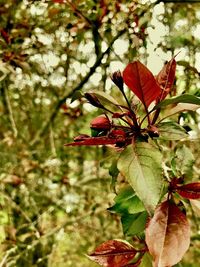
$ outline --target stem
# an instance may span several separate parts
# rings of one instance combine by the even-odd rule
[[[130,126],[132,129],[132,124],[129,123],[129,122],[122,118],[120,118],[120,119]],[[104,110],[112,114],[113,114],[115,113],[110,110],[104,107],[105,108],[101,108]]]
[[[52,125],[50,125],[50,141],[51,149],[53,157],[56,157],[57,156],[55,144],[54,135],[52,127]]]
[[[133,122],[136,128],[139,129],[139,126],[137,120],[136,115],[132,109],[130,104],[124,91],[125,90],[121,90],[122,93],[124,97],[129,108],[129,112],[130,111],[132,116]]]
[[[5,90],[5,98],[7,106],[8,111],[9,113],[9,117],[11,124],[12,129],[14,134],[14,137],[17,137],[18,133],[18,132],[14,118],[13,113],[12,107],[10,101],[7,90],[7,87]]]
[[[156,120],[157,120],[161,110],[162,109],[158,108],[155,113],[152,121],[152,124],[155,124]]]

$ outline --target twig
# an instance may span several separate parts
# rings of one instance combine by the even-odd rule
[[[55,158],[57,156],[55,144],[54,137],[53,128],[52,130],[52,126],[50,123],[50,141],[52,154]]]
[[[73,225],[74,223],[78,223],[82,222],[84,218],[90,217],[93,213],[95,211],[91,211],[74,219],[70,221],[68,217],[67,218],[62,224],[56,227],[50,231],[46,234],[42,236],[38,239],[34,240],[31,245],[28,245],[22,252],[17,254],[15,258],[15,263],[25,252],[26,254],[27,250],[31,250],[32,249],[43,240],[50,237],[51,236],[55,234],[65,227],[69,225]],[[5,258],[3,264],[5,264],[6,260],[8,257],[11,252],[11,250],[10,249],[10,253],[6,253],[4,257]],[[17,245],[16,247],[12,248],[12,250],[16,250],[17,249]],[[99,210],[98,213],[105,211],[106,210]],[[0,265],[0,267],[3,267],[3,265]],[[7,254],[9,255],[6,255]]]
[[[28,223],[32,225],[30,226],[33,226],[35,230],[36,236],[40,236],[40,235],[37,228],[34,225],[32,221],[29,217],[21,208],[11,197],[6,194],[3,194],[3,195],[13,207],[16,211],[20,212],[21,214]]]
[[[4,91],[6,104],[7,105],[8,113],[11,125],[14,135],[14,137],[17,137],[18,133],[18,132],[15,121],[13,115],[12,107],[10,101],[7,90],[7,89],[6,87]]]
[[[89,25],[93,25],[93,23],[84,15],[83,14],[71,1],[67,0],[66,1],[66,2],[72,9],[79,17],[84,19]]]
[[[15,248],[12,248],[6,252],[1,262],[0,263],[0,267],[6,266],[3,264],[5,264],[7,259],[11,253],[15,251],[17,248],[18,247],[13,247]]]

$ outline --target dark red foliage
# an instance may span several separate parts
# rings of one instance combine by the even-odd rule
[[[156,81],[153,75],[148,68],[145,67],[141,62],[137,61],[134,62],[130,63],[129,63],[123,72],[123,79],[125,83],[134,93],[141,101],[144,105],[144,106],[148,107],[153,101],[157,99],[161,92],[161,88],[160,87]]]
[[[154,262],[154,266],[170,266],[174,265],[180,261],[185,253],[189,247],[190,241],[190,229],[189,224],[185,215],[175,204],[167,200],[160,204],[156,210],[154,216],[149,222],[146,229],[146,241],[149,251],[153,258]]]
[[[200,182],[193,182],[195,183],[186,184],[181,186],[177,186],[176,190],[179,194],[180,195],[185,198],[190,199],[199,199],[200,197]]]
[[[166,63],[156,77],[156,80],[159,85],[160,85],[161,89],[161,93],[158,99],[158,101],[160,101],[166,98],[166,97],[171,90],[174,83],[176,67],[176,62],[174,58],[173,58],[168,62]]]
[[[129,243],[117,240],[110,240],[105,242],[98,247],[96,248],[95,252],[90,255],[89,256],[90,259],[96,262],[102,266],[109,267],[114,267],[137,266],[139,265],[135,265],[129,264],[131,265],[127,264],[133,259],[137,252]]]
[[[125,140],[124,139],[122,136],[117,136],[113,138],[112,137],[108,137],[102,136],[104,137],[88,137],[82,138],[82,140],[81,141],[77,141],[67,144],[64,145],[67,146],[86,146],[84,145],[90,146],[105,145],[109,145],[124,146],[131,143],[131,139],[129,138]]]

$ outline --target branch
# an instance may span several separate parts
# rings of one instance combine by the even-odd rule
[[[14,118],[13,113],[12,107],[10,101],[9,96],[7,90],[7,88],[4,88],[3,93],[4,91],[5,101],[6,107],[8,111],[8,114],[10,121],[14,136],[15,137],[17,137],[18,133],[18,132]]]
[[[55,144],[54,135],[52,127],[52,125],[50,125],[49,129],[50,127],[49,139],[50,137],[51,150],[52,156],[55,157],[57,156]]]
[[[92,25],[92,22],[78,9],[71,1],[67,0],[66,1],[66,2],[78,16],[83,19],[89,24],[87,25]]]
[[[97,67],[101,64],[101,62],[105,55],[109,54],[112,46],[115,41],[126,32],[126,29],[123,29],[112,39],[109,46],[105,51],[106,52],[101,52],[99,56],[94,64],[86,75],[80,82],[71,92],[67,94],[62,98],[60,99],[52,112],[50,116],[44,123],[40,129],[36,134],[32,141],[30,142],[30,146],[35,146],[40,140],[40,139],[44,134],[49,127],[50,125],[55,119],[57,115],[57,113],[60,108],[65,102],[67,98],[71,98],[75,92],[80,90],[88,81],[91,76],[95,71]]]

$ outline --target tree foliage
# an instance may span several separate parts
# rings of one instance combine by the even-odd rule
[[[150,233],[156,215],[164,204],[160,204],[154,213],[156,204],[165,198],[168,186],[175,203],[167,202],[170,211],[176,209],[185,222],[185,208],[191,225],[191,246],[182,261],[182,266],[198,266],[199,250],[199,186],[199,129],[199,117],[196,111],[199,106],[199,71],[198,63],[199,41],[197,31],[199,20],[199,5],[177,1],[108,1],[82,0],[70,1],[43,0],[39,1],[13,0],[1,0],[0,5],[0,138],[0,185],[1,189],[0,202],[0,266],[97,266],[82,254],[89,253],[96,258],[100,246],[100,254],[107,253],[120,253],[120,249],[129,251],[135,261],[128,266],[151,266],[152,259],[144,246],[144,231],[149,213],[153,216],[148,227]],[[109,112],[107,128],[102,130],[90,126],[91,120]],[[136,142],[132,145],[133,136],[129,130],[131,120],[136,126],[133,133],[140,133]],[[155,86],[156,90],[148,96],[146,90],[147,79]],[[120,255],[113,255],[111,259],[127,264]],[[63,146],[79,134],[74,146]],[[165,32],[158,41],[155,36],[164,26]],[[164,66],[159,73],[156,62],[162,59]],[[162,253],[155,257],[151,251],[153,258],[161,262],[163,258]],[[156,61],[151,59],[154,49],[159,56]],[[145,185],[149,187],[143,196],[140,187]],[[150,61],[155,63],[151,73],[148,67]],[[112,121],[121,126],[113,129]],[[150,161],[155,167],[153,171],[149,168]],[[151,159],[146,167],[147,154]],[[125,71],[121,77],[118,68]],[[156,193],[152,200],[151,194],[155,189]],[[130,90],[125,85],[122,91],[123,79]],[[159,134],[158,143],[153,143]],[[116,145],[117,151],[109,148]],[[101,144],[110,146],[95,147]],[[102,252],[100,244],[104,244]],[[111,252],[103,251],[111,248]],[[125,167],[130,163],[130,169]]]

